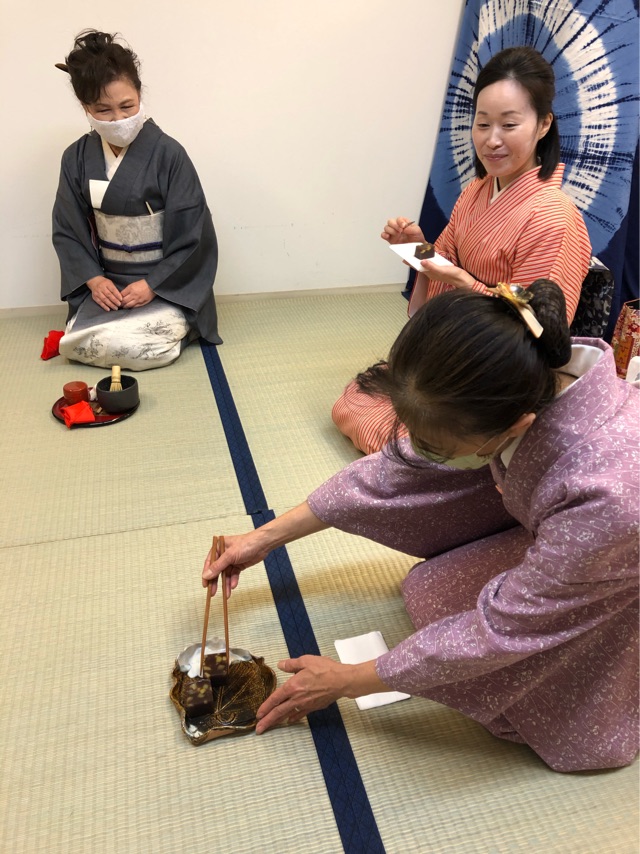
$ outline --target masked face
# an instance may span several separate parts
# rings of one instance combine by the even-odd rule
[[[132,143],[140,132],[146,118],[145,111],[138,92],[131,82],[126,79],[117,79],[110,84],[101,92],[100,99],[96,102],[85,106],[87,118],[91,127],[110,144],[117,147],[123,148]]]
[[[488,464],[511,442],[514,437],[508,436],[498,443],[496,447],[488,451],[486,450],[487,446],[494,442],[502,434],[490,438],[472,452],[457,456],[443,456],[421,446],[419,442],[412,438],[411,440],[414,451],[423,458],[435,463],[463,470],[478,469]]]
[[[146,118],[143,106],[141,102],[138,113],[130,117],[118,120],[110,121],[103,121],[97,120],[89,113],[87,113],[89,123],[94,130],[111,145],[121,148],[128,146],[133,142],[141,130]]]

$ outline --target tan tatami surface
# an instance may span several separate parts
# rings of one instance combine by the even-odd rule
[[[142,405],[131,418],[109,427],[69,430],[51,416],[51,408],[66,381],[81,378],[93,386],[107,371],[39,357],[44,336],[64,323],[60,314],[0,319],[0,355],[3,367],[2,424],[0,439],[3,503],[0,525],[0,641],[3,694],[0,728],[0,850],[9,854],[252,854],[256,852],[330,854],[344,850],[308,722],[256,736],[252,734],[193,747],[181,732],[178,717],[168,697],[175,658],[184,647],[200,639],[205,598],[198,576],[213,534],[230,534],[251,529],[200,347],[192,344],[174,366],[138,374]],[[390,854],[410,852],[556,852],[632,854],[637,851],[638,768],[579,776],[554,774],[527,748],[500,742],[452,710],[417,698],[364,712],[348,699],[338,704],[384,848]],[[331,423],[330,406],[350,376],[385,354],[406,316],[406,304],[397,293],[357,293],[227,302],[220,304],[221,359],[269,508],[279,513],[301,502],[313,488],[358,455]],[[398,587],[413,562],[409,557],[332,530],[289,545],[288,552],[321,653],[335,657],[334,640],[380,629],[390,647],[411,632]],[[231,641],[275,665],[288,651],[263,565],[246,572],[230,603]],[[221,604],[212,603],[210,634],[221,632]]]

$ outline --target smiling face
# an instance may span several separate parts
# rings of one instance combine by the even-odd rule
[[[553,119],[551,112],[540,121],[525,90],[516,80],[504,79],[485,87],[478,95],[472,133],[473,142],[478,156],[487,173],[499,180],[499,189],[503,189],[523,174],[537,165],[536,150],[537,143],[548,131]]]
[[[102,90],[99,100],[91,104],[84,105],[86,111],[99,121],[115,121],[128,118],[138,113],[140,106],[140,95],[134,85],[126,78],[119,78],[110,83]]]

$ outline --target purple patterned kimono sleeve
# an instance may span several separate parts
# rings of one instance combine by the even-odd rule
[[[614,491],[611,487],[611,476],[600,479],[583,451],[580,466],[569,466],[580,473],[574,477],[555,481],[555,495],[541,489],[538,509],[547,508],[536,531],[535,542],[514,563],[513,567],[496,575],[481,589],[475,609],[453,613],[427,625],[377,660],[377,673],[392,688],[429,697],[431,688],[474,679],[536,655],[540,674],[545,668],[541,654],[562,646],[567,653],[578,640],[603,627],[637,599],[637,503],[633,480],[619,477]],[[490,543],[478,543],[445,556],[462,568],[484,560],[489,567]],[[590,490],[584,490],[585,478],[590,482]]]
[[[328,525],[375,541],[410,555],[428,557],[514,526],[517,522],[506,511],[488,466],[478,470],[463,471],[425,461],[412,452],[409,439],[402,439],[401,446],[404,454],[416,464],[410,465],[394,457],[384,450],[356,461],[332,477],[310,495],[308,502],[314,514]]]

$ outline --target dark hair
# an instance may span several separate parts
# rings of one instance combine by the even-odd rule
[[[552,401],[557,391],[557,378],[553,370],[567,363],[571,355],[571,341],[566,319],[566,305],[562,289],[551,280],[537,279],[530,287],[533,297],[530,303],[544,330],[540,338],[535,339],[517,311],[507,300],[469,291],[450,291],[430,299],[405,326],[392,347],[388,362],[380,362],[358,376],[357,382],[362,391],[391,398],[399,423],[405,424],[411,434],[419,435],[421,426],[427,425],[435,435],[454,435],[459,438],[499,435],[525,414],[538,412]]]
[[[540,121],[552,112],[552,105],[555,94],[555,75],[551,66],[538,51],[531,47],[522,46],[504,49],[492,57],[479,73],[474,90],[473,99],[473,109],[475,114],[479,94],[485,88],[497,82],[507,79],[516,80],[527,92],[532,106]],[[536,153],[541,165],[539,176],[540,180],[546,180],[552,175],[560,160],[560,143],[557,122],[554,115],[549,131],[537,142]],[[476,152],[475,159],[476,175],[483,179],[487,173]]]
[[[127,78],[139,93],[141,89],[141,82],[139,76],[139,62],[135,53],[129,48],[123,46],[115,41],[116,36],[88,28],[77,35],[74,42],[74,47],[66,59],[66,68],[63,64],[57,65],[70,73],[72,85],[77,98],[83,104],[88,105],[98,101],[102,92],[109,84],[118,79]]]

